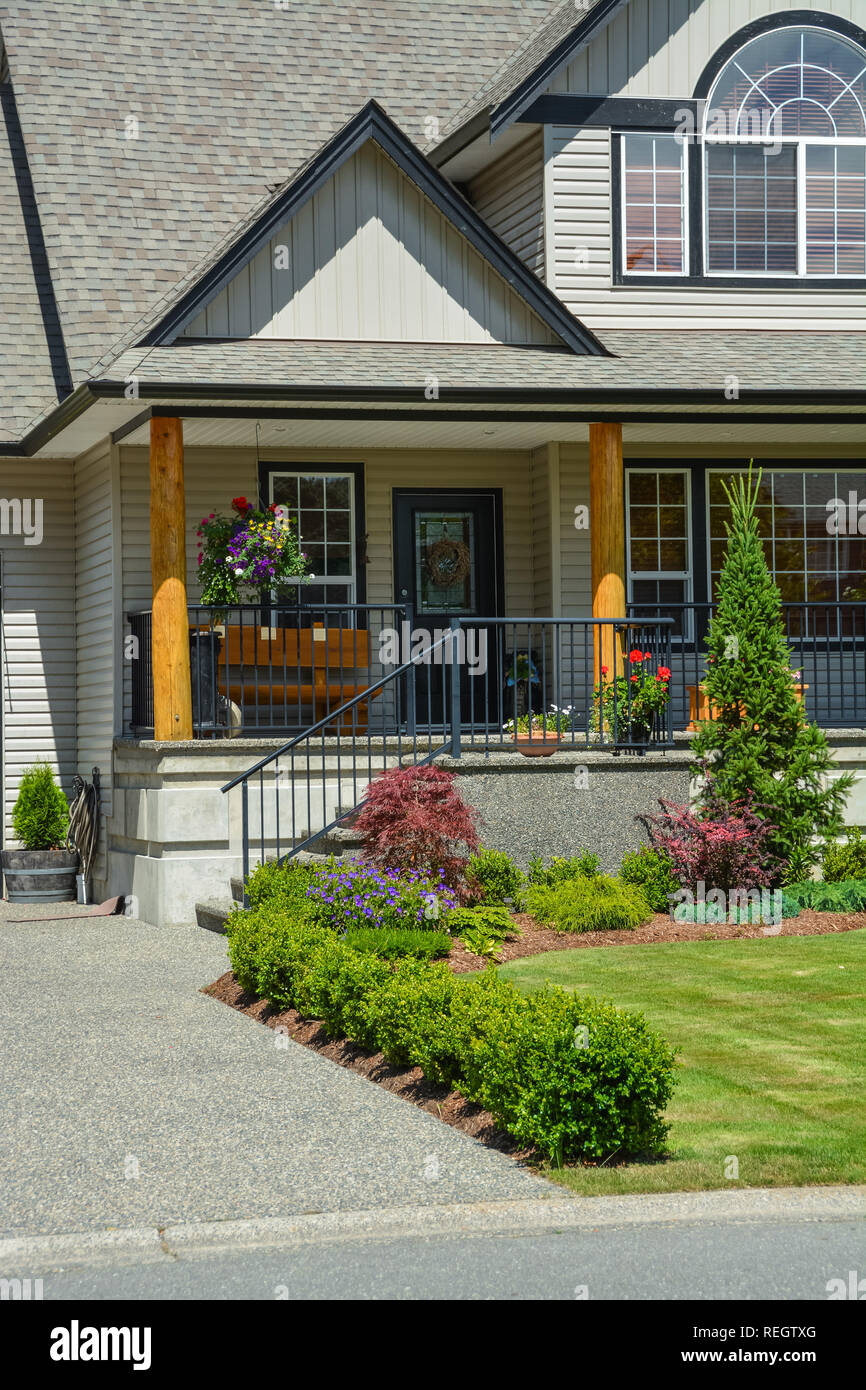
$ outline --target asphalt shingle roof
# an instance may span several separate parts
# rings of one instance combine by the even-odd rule
[[[73,378],[85,380],[110,348],[203,261],[208,253],[267,200],[269,188],[289,181],[371,96],[376,98],[414,142],[430,147],[454,114],[550,11],[550,0],[380,0],[375,6],[324,0],[204,0],[0,0],[0,18]],[[28,290],[12,284],[1,309],[12,321],[27,311]],[[29,372],[21,370],[18,381],[0,383],[4,399],[26,387]]]
[[[721,405],[729,376],[735,376],[742,391],[814,390],[817,357],[821,357],[822,379],[830,389],[863,391],[866,334],[847,332],[813,334],[809,355],[804,353],[801,333],[753,331],[747,335],[694,331],[606,331],[602,338],[616,357],[579,356],[567,351],[499,345],[397,344],[306,341],[178,341],[175,345],[128,350],[115,362],[105,378],[121,381],[134,374],[141,382],[243,386],[345,388],[347,396],[357,387],[416,389],[422,400],[428,372],[440,378],[440,399],[446,400],[449,389],[504,388],[551,390],[625,390],[649,388],[718,390]]]

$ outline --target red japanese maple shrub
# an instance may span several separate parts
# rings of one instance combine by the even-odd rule
[[[771,887],[780,881],[785,865],[772,850],[771,842],[777,827],[759,815],[750,796],[738,802],[725,802],[716,796],[712,778],[708,776],[703,790],[701,814],[696,814],[687,806],[660,799],[662,813],[637,817],[646,830],[653,848],[665,851],[670,859],[674,875],[683,887],[696,891],[699,881],[709,888],[728,892],[732,890]]]
[[[477,849],[476,814],[462,799],[456,790],[454,774],[432,766],[392,770],[380,774],[369,786],[365,802],[356,822],[357,829],[368,836],[361,851],[362,858],[381,867],[428,876],[462,893],[467,862],[470,853]]]

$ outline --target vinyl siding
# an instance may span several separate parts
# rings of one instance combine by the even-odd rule
[[[540,128],[507,155],[495,161],[467,185],[469,198],[492,229],[540,278],[544,278],[544,132]]]
[[[0,580],[2,584],[2,714],[4,842],[13,843],[10,818],[23,770],[38,758],[50,762],[68,795],[71,791],[71,778],[76,769],[75,567],[72,463],[15,459],[0,463],[0,492],[5,499],[40,498],[43,503],[43,539],[40,545],[25,545],[22,536],[0,535]]]
[[[115,643],[114,530],[111,447],[107,442],[77,459],[74,468],[75,566],[76,701],[77,767],[79,774],[90,782],[95,765],[100,769],[101,807],[104,818],[112,814],[112,753],[115,728],[115,682],[120,654]],[[104,844],[101,840],[94,866],[94,879],[105,879]]]
[[[546,186],[553,205],[549,220],[548,283],[570,310],[592,329],[733,329],[866,330],[866,289],[847,292],[810,290],[805,282],[783,290],[753,290],[746,285],[734,288],[675,288],[661,283],[659,288],[612,286],[611,218],[619,212],[611,207],[611,131],[554,126],[549,129],[550,164]]]
[[[568,92],[631,96],[690,97],[707,62],[730,35],[754,19],[785,10],[813,9],[864,25],[863,0],[825,0],[813,6],[801,0],[630,0],[630,4],[556,77],[548,90],[554,93]]]
[[[556,341],[553,334],[442,214],[383,153],[370,143],[336,172],[332,179],[290,220],[216,298],[183,330],[186,337],[250,338],[304,338],[336,340],[514,343],[547,344]],[[284,248],[289,268],[278,269],[278,248]]]
[[[564,617],[578,618],[592,617],[592,608],[590,534],[588,529],[577,530],[574,525],[576,505],[590,506],[588,445],[562,443],[559,447],[560,490],[559,529],[561,550],[562,590],[562,612]]]

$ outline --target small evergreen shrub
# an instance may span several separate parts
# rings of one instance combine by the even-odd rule
[[[358,928],[346,933],[345,941],[353,950],[375,954],[387,960],[405,956],[411,956],[424,959],[448,956],[453,941],[447,933],[427,930],[394,930],[370,928]]]
[[[598,856],[588,851],[583,851],[580,855],[569,857],[553,857],[546,868],[541,856],[533,856],[529,862],[527,878],[530,885],[540,885],[553,886],[560,882],[596,876],[599,872],[599,861]]]
[[[509,900],[518,903],[525,877],[507,852],[481,847],[467,862],[466,877],[474,900],[486,904],[501,904]]]
[[[536,885],[530,887],[527,896],[527,909],[540,922],[558,931],[579,933],[615,930],[634,930],[651,917],[652,909],[642,889],[599,874],[592,878],[586,877],[560,881],[552,886]]]
[[[468,856],[477,849],[476,814],[462,799],[456,790],[454,774],[433,766],[388,769],[370,783],[364,804],[356,822],[357,830],[367,837],[361,853],[363,860],[381,869],[419,874],[442,880],[453,890],[463,893]]]
[[[643,846],[639,850],[627,852],[623,858],[618,878],[623,882],[642,889],[652,909],[656,912],[668,912],[668,897],[681,886],[673,871],[670,858],[664,850]]]
[[[392,962],[352,948],[348,941],[307,923],[290,925],[280,905],[271,899],[255,911],[233,913],[228,924],[229,955],[239,981],[279,1009],[295,1008],[305,1017],[321,1019],[330,1036],[345,1036],[363,1047],[381,1051],[392,1065],[420,1067],[429,1080],[455,1086],[470,1100],[486,1107],[509,1134],[559,1164],[663,1152],[666,1130],[662,1115],[673,1090],[675,1055],[667,1043],[649,1029],[641,1015],[624,1012],[609,1004],[550,989],[526,996],[491,970],[479,976],[454,976],[444,963],[404,957]]]
[[[866,879],[866,839],[859,828],[853,826],[848,832],[846,840],[827,843],[824,848],[822,868],[824,881],[828,883],[841,881]]]
[[[276,898],[295,911],[303,913],[307,908],[306,898],[307,890],[316,877],[317,867],[291,862],[282,864],[272,861],[261,864],[250,876],[246,886],[250,907],[255,908],[271,898]]]
[[[65,844],[69,822],[69,811],[67,799],[57,783],[53,770],[47,762],[38,761],[24,771],[12,815],[12,825],[15,836],[25,851],[43,851],[61,848]]]

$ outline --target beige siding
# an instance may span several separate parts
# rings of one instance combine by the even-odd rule
[[[39,758],[49,761],[57,772],[67,793],[71,792],[71,778],[76,768],[75,735],[76,726],[75,571],[72,465],[66,462],[19,460],[0,461],[0,493],[4,499],[42,499],[43,509],[43,539],[40,545],[25,545],[22,535],[0,535],[0,579],[2,583],[2,713],[4,840],[11,842],[10,815],[24,768]]]
[[[549,220],[548,285],[589,328],[745,329],[866,330],[866,294],[861,290],[848,292],[809,290],[806,283],[779,291],[753,290],[748,287],[675,289],[663,284],[658,288],[612,286],[611,197],[611,131],[553,126],[548,135],[550,155],[546,187],[553,206]]]
[[[540,277],[544,278],[544,132],[540,129],[508,154],[497,160],[471,181],[467,188],[470,199],[490,226],[523,261]]]
[[[560,496],[559,529],[561,548],[562,590],[562,613],[564,617],[578,618],[592,617],[590,537],[588,529],[576,530],[575,525],[575,508],[581,505],[590,506],[588,445],[564,443],[559,445],[560,463]]]
[[[825,0],[812,5],[803,0],[633,0],[557,77],[548,91],[635,96],[690,97],[705,65],[730,35],[753,20],[775,11],[813,9],[864,25],[863,0]]]
[[[378,148],[369,143],[334,176],[271,240],[241,272],[185,329],[185,337],[274,338],[386,341],[549,343],[556,339],[522,299]]]

